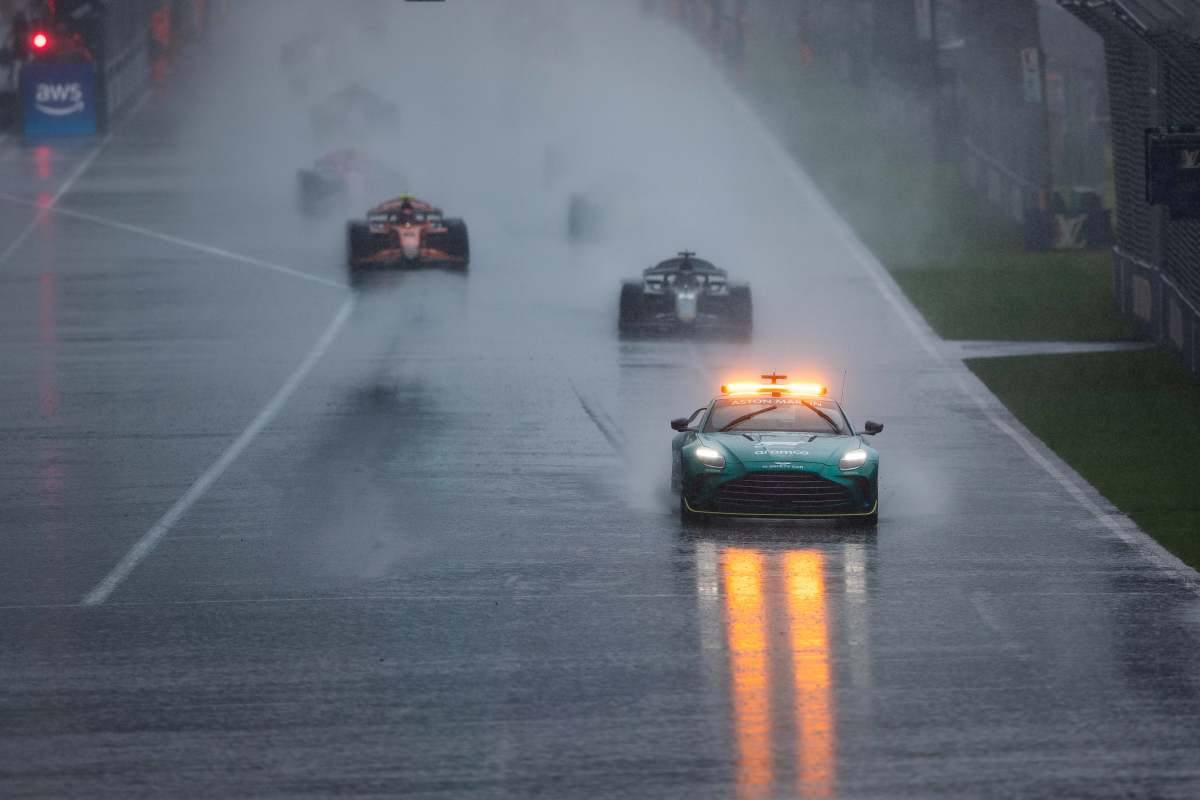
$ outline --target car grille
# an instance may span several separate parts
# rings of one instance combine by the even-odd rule
[[[810,472],[757,471],[743,477],[723,483],[716,487],[713,498],[718,510],[731,512],[803,514],[843,513],[851,510],[851,499],[846,487]]]

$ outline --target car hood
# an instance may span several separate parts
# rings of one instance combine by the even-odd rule
[[[752,432],[745,434],[720,433],[702,434],[698,437],[707,445],[717,444],[745,463],[788,461],[822,464],[838,458],[846,451],[859,446],[858,436],[830,435],[794,433]]]

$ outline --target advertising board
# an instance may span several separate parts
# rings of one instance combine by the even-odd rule
[[[42,64],[32,63],[25,66],[22,77],[24,133],[28,136],[91,135],[96,134],[95,75],[93,63],[57,64]]]

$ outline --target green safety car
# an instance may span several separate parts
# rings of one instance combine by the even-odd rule
[[[679,493],[681,514],[685,523],[699,523],[715,517],[843,518],[855,526],[874,526],[878,518],[878,452],[867,444],[864,437],[881,433],[883,425],[869,420],[856,432],[839,403],[826,397],[826,389],[818,385],[781,383],[787,376],[769,374],[767,384],[741,383],[722,386],[722,394],[687,418],[672,420],[671,427],[678,432],[672,443],[672,490]]]

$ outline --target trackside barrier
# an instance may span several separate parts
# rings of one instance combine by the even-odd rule
[[[1193,375],[1200,376],[1200,310],[1193,305],[1185,292],[1160,269],[1123,251],[1118,247],[1114,247],[1114,302],[1117,310],[1134,322],[1149,339],[1177,353]]]
[[[106,119],[110,120],[125,110],[150,86],[151,76],[147,34],[143,31],[118,54],[110,58],[104,67],[104,86],[105,94],[104,115]]]
[[[69,13],[50,2],[34,14],[29,29],[43,35],[35,53],[28,48],[14,70],[21,76],[21,88],[14,98],[13,109],[22,111],[24,133],[37,136],[105,134],[109,121],[128,110],[154,84],[163,85],[172,66],[187,46],[204,41],[211,26],[227,19],[231,7],[226,0],[111,0],[84,4]]]

